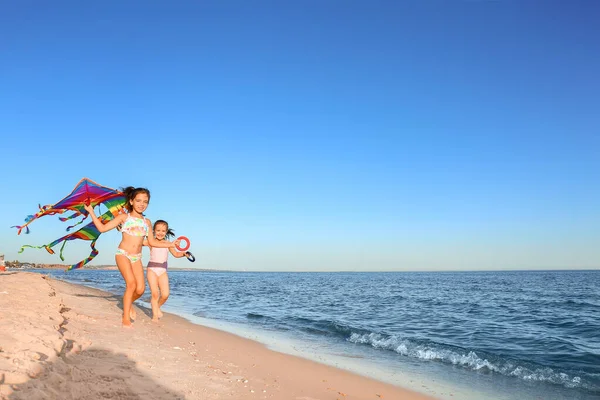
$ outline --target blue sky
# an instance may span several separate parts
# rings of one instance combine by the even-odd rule
[[[416,270],[598,268],[600,264],[600,113],[600,28],[597,22],[600,4],[590,1],[485,1],[467,0],[383,1],[237,1],[120,2],[6,2],[0,6],[0,115],[1,151],[0,250],[8,260],[61,262],[41,249],[16,253],[23,244],[43,245],[64,234],[65,224],[50,216],[31,224],[32,234],[18,236],[10,226],[19,224],[41,204],[51,204],[64,197],[83,176],[110,187],[145,186],[152,195],[147,217],[168,220],[177,233],[189,236],[197,261],[171,260],[171,266],[243,270]],[[97,264],[111,264],[121,235],[112,230],[99,238]],[[76,262],[89,254],[88,243],[68,243],[65,262]]]

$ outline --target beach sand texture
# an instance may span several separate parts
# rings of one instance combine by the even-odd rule
[[[298,357],[273,351],[259,343],[225,332],[197,325],[177,316],[168,314],[158,323],[152,323],[149,310],[137,307],[137,317],[132,330],[120,326],[121,298],[109,293],[52,279],[40,274],[25,272],[0,272],[0,399],[293,399],[297,400],[374,399],[432,399],[427,396]]]

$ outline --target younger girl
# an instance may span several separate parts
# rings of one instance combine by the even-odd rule
[[[121,225],[122,239],[117,249],[115,257],[117,266],[125,282],[126,286],[123,296],[123,310],[122,323],[124,327],[131,327],[131,318],[135,319],[135,314],[132,303],[143,294],[145,287],[141,256],[143,243],[147,242],[151,246],[166,248],[173,248],[179,243],[157,240],[150,233],[151,222],[142,214],[148,207],[151,192],[145,188],[135,188],[131,186],[121,190],[126,198],[125,208],[129,211],[125,214],[120,214],[108,222],[104,223],[95,215],[93,207],[89,205],[84,206],[100,233],[104,233]],[[143,239],[147,237],[147,241]]]
[[[150,247],[150,260],[147,267],[147,278],[151,291],[151,304],[153,316],[152,321],[157,322],[163,315],[160,308],[166,301],[169,296],[169,281],[167,271],[167,262],[169,251],[175,258],[180,258],[186,256],[187,252],[176,251],[172,248],[159,247],[149,241],[144,241],[144,245]],[[174,232],[169,227],[167,222],[163,220],[157,220],[154,225],[154,236],[157,241],[162,243],[166,238],[174,237]]]

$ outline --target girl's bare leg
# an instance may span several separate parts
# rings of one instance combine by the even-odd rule
[[[116,259],[117,266],[126,284],[126,286],[123,297],[123,310],[122,323],[124,327],[131,327],[130,315],[132,303],[133,295],[136,289],[136,281],[130,261],[125,255],[116,255],[115,259]]]
[[[158,277],[157,277],[155,272],[149,269],[147,272],[147,278],[148,282],[151,292],[151,306],[153,315],[152,320],[153,322],[157,322],[159,318],[159,312],[160,312],[158,303],[160,294],[159,293]]]
[[[144,273],[142,264],[141,259],[132,264],[132,270],[135,280],[136,284],[132,299],[132,304],[130,311],[130,318],[135,320],[137,315],[135,308],[133,304],[136,300],[142,296],[145,290],[145,284]]]
[[[160,308],[167,300],[170,294],[170,291],[168,274],[166,272],[159,277],[158,278],[158,285],[160,292],[160,297],[158,300],[158,318],[162,318],[163,314]]]

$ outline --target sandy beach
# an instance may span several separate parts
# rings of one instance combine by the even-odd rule
[[[153,323],[147,309],[136,307],[137,317],[132,330],[120,326],[121,302],[120,297],[101,291],[52,279],[41,274],[25,272],[0,272],[0,399],[275,399],[317,400],[340,399],[432,399],[424,395],[302,358],[270,350],[260,343],[225,332],[194,324],[180,317],[166,313],[161,322]]]

